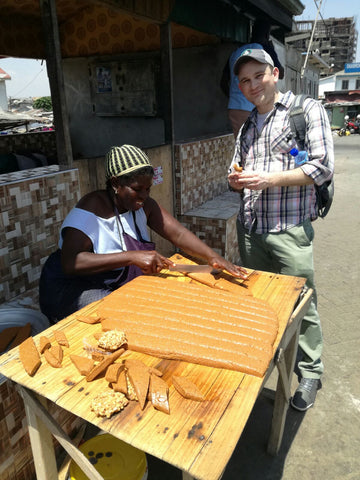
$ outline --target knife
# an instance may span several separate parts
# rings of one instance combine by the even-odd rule
[[[168,271],[172,271],[184,273],[210,273],[214,275],[218,274],[222,272],[222,270],[216,269],[209,265],[182,264],[175,264],[168,267]],[[257,273],[257,272],[258,271],[254,270],[245,278],[241,280],[246,281],[254,274]]]
[[[221,272],[221,270],[214,269],[212,266],[208,265],[203,265],[181,264],[175,264],[168,267],[169,272],[170,271],[174,271],[184,273],[211,273],[216,274]]]

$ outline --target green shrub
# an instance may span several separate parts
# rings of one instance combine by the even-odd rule
[[[52,111],[52,104],[51,97],[47,96],[49,97],[41,97],[35,100],[33,104],[33,107],[36,109],[42,109],[46,111]]]

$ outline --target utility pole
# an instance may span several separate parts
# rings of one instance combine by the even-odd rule
[[[307,51],[303,66],[301,70],[301,78],[303,78],[305,73],[306,68],[308,59],[310,52],[312,44],[315,31],[319,13],[321,8],[322,0],[320,0],[320,4],[319,4],[316,16],[313,27],[311,35],[309,42]]]

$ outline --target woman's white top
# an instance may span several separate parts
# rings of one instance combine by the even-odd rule
[[[88,211],[75,207],[69,212],[62,225],[60,231],[59,248],[62,249],[63,239],[63,230],[67,227],[71,227],[79,230],[89,237],[93,245],[93,251],[98,254],[113,253],[126,250],[123,238],[123,230],[135,239],[137,239],[136,231],[133,216],[133,212],[130,211],[119,215],[121,223],[118,221],[115,215],[107,219],[98,216]],[[147,227],[147,218],[143,208],[135,211],[136,223],[141,233],[143,240],[150,241],[149,233]]]

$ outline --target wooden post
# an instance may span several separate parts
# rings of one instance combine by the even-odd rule
[[[42,17],[44,34],[44,38],[46,49],[46,56],[47,66],[53,109],[54,121],[57,150],[57,157],[59,165],[71,167],[73,162],[68,120],[64,87],[61,52],[55,0],[39,0]]]
[[[160,25],[160,46],[161,68],[161,90],[162,94],[161,101],[161,105],[164,122],[164,140],[171,145],[171,158],[173,193],[173,215],[176,216],[176,176],[175,167],[174,146],[175,142],[174,133],[174,122],[173,99],[173,77],[172,48],[171,25],[168,21],[167,23]]]
[[[165,136],[165,142],[173,144],[174,140],[174,129],[173,106],[173,75],[172,54],[172,50],[171,27],[170,23],[165,23],[160,26],[160,45],[161,67],[161,73],[162,85],[161,90],[162,94],[161,103],[163,113]]]

